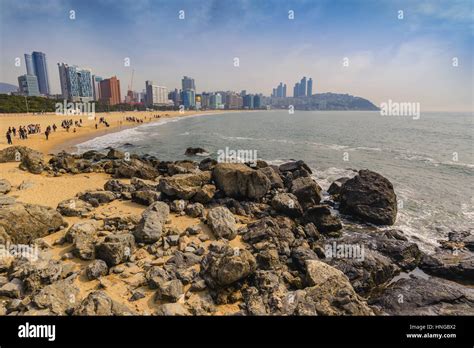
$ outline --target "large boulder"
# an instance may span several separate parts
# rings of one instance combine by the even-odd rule
[[[290,193],[279,193],[274,196],[271,202],[272,206],[276,211],[291,217],[297,217],[301,216],[303,211],[301,206],[296,196]]]
[[[433,277],[428,279],[424,278],[411,277],[409,278],[403,278],[393,283],[377,296],[372,298],[369,302],[372,306],[380,311],[389,315],[472,315],[474,307],[474,289],[446,280]]]
[[[14,203],[0,207],[0,227],[3,227],[11,242],[17,244],[30,244],[33,240],[47,235],[67,226],[67,222],[63,218],[55,209],[39,205],[33,204]]]
[[[97,245],[96,250],[96,257],[106,262],[109,267],[111,267],[127,261],[129,260],[134,250],[135,244],[134,236],[129,233],[121,233],[123,234],[108,235],[105,239],[101,244]]]
[[[61,278],[63,269],[61,262],[55,260],[40,258],[36,260],[32,260],[24,258],[19,259],[15,259],[12,264],[9,271],[9,279],[17,278],[23,281],[25,291],[28,293],[33,293],[46,285],[52,284]]]
[[[216,237],[219,238],[224,238],[230,240],[234,239],[237,233],[237,228],[234,216],[227,207],[217,207],[210,210],[207,215],[207,223]]]
[[[108,203],[116,199],[117,197],[115,193],[110,191],[105,191],[102,190],[98,191],[89,191],[78,195],[81,200],[88,202],[94,206],[96,206],[99,204],[103,204]]]
[[[432,255],[424,255],[419,266],[422,270],[429,274],[444,278],[469,284],[474,284],[474,255],[471,251],[457,250],[452,251],[442,250],[437,250],[437,252]]]
[[[68,199],[61,201],[58,205],[56,209],[61,215],[69,217],[75,216],[79,216],[83,217],[88,215],[93,210],[93,206],[89,203],[77,198],[71,198],[73,199]]]
[[[319,232],[327,234],[332,234],[342,229],[342,225],[339,218],[331,213],[330,208],[326,205],[316,205],[309,208],[304,214],[303,219],[308,223],[313,223],[317,228]]]
[[[271,188],[271,182],[262,171],[253,169],[243,164],[225,163],[219,163],[212,169],[212,177],[218,189],[224,192],[226,196],[238,199],[260,200]]]
[[[78,287],[73,284],[73,279],[69,278],[68,279],[62,280],[46,286],[33,296],[33,303],[40,309],[49,309],[53,314],[60,315],[69,315],[78,303],[78,298],[80,291]]]
[[[142,214],[142,217],[139,223],[136,227],[133,233],[137,242],[150,244],[158,241],[161,236],[163,231],[163,227],[168,217],[170,210],[168,205],[164,202],[158,201],[149,206]]]
[[[0,163],[13,162],[20,162],[20,169],[30,171],[31,173],[38,174],[42,172],[44,168],[44,162],[42,153],[24,146],[11,146],[0,151]]]
[[[364,221],[380,225],[394,225],[397,213],[397,198],[392,185],[390,181],[381,175],[369,170],[360,170],[358,174],[353,178],[346,181],[342,186],[339,193],[340,209],[343,212],[361,219]]]
[[[105,291],[99,290],[90,293],[80,304],[74,311],[74,315],[85,316],[102,316],[123,315],[127,315],[136,314],[132,310],[116,301],[114,301]]]
[[[131,160],[119,160],[119,162],[114,175],[117,178],[128,178],[139,177],[137,178],[152,180],[159,176],[159,172],[155,168],[150,165],[139,160],[134,158],[129,159]]]
[[[317,204],[321,201],[321,189],[317,183],[310,177],[299,177],[291,182],[291,193],[295,195],[303,208],[305,210],[310,207]]]
[[[184,199],[188,200],[193,198],[201,189],[205,185],[209,184],[211,177],[209,172],[200,172],[196,173],[182,174],[177,174],[173,176],[169,177],[161,178],[159,185],[159,190],[168,196],[175,198]]]
[[[204,258],[201,264],[201,273],[202,277],[211,288],[225,287],[245,278],[254,272],[256,268],[256,261],[253,255],[248,250],[237,248],[233,248],[227,245],[212,245],[209,252]]]
[[[70,243],[73,243],[72,253],[77,257],[84,260],[91,260],[95,258],[95,247],[97,227],[97,222],[94,220],[87,220],[83,221],[79,221],[72,225],[65,235],[65,240]]]

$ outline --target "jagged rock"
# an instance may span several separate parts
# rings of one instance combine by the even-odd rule
[[[106,156],[99,152],[95,150],[90,150],[85,152],[80,156],[84,159],[90,160],[99,161],[105,158]]]
[[[249,244],[256,250],[271,249],[277,249],[279,254],[285,255],[289,257],[291,253],[291,248],[296,240],[292,230],[296,224],[288,218],[283,217],[275,218],[271,218],[267,217],[247,225],[247,230],[242,235],[242,239]]]
[[[216,160],[209,158],[204,158],[199,164],[199,169],[202,171],[208,171],[212,170],[214,166],[218,163]]]
[[[0,194],[7,194],[11,189],[11,185],[9,181],[5,179],[0,179]]]
[[[25,204],[17,202],[12,204],[2,206],[0,210],[0,227],[4,228],[5,232],[10,238],[12,243],[19,244],[30,244],[33,240],[47,235],[54,232],[67,225],[67,223],[57,211],[51,208],[34,204]]]
[[[78,287],[74,285],[72,279],[68,279],[62,280],[46,286],[33,296],[33,301],[39,309],[49,309],[54,315],[65,315],[71,313],[77,304],[78,296],[80,291]]]
[[[158,283],[158,287],[155,298],[156,300],[173,302],[177,302],[184,293],[183,285],[181,281],[177,279],[166,282],[162,282]]]
[[[210,172],[198,172],[200,173],[184,174],[177,174],[173,176],[160,179],[159,190],[164,193],[168,196],[188,200],[192,198],[201,190],[202,186],[210,183]]]
[[[199,147],[193,148],[195,147],[188,147],[185,152],[185,155],[189,156],[198,155],[204,155],[208,153],[209,152],[204,149]]]
[[[474,255],[472,252],[459,250],[449,251],[442,251],[438,250],[437,252],[431,255],[424,255],[419,266],[424,271],[429,274],[439,277],[474,285]]]
[[[163,231],[163,227],[168,217],[170,211],[168,206],[165,202],[158,201],[149,206],[142,214],[142,217],[139,223],[135,228],[133,233],[137,242],[151,244],[159,240],[161,236]]]
[[[167,171],[170,176],[173,176],[177,174],[184,174],[195,173],[199,172],[198,169],[198,165],[197,163],[193,161],[189,161],[185,160],[186,161],[177,161],[173,163],[169,163],[167,166]]]
[[[226,196],[238,199],[260,200],[269,190],[271,186],[271,182],[261,170],[252,169],[243,164],[225,163],[219,163],[212,169],[212,177],[218,189],[224,192]]]
[[[61,215],[70,217],[73,216],[86,216],[93,210],[93,206],[87,202],[76,198],[71,199],[63,200],[58,205],[56,209]]]
[[[339,218],[331,213],[331,211],[328,206],[324,205],[315,205],[308,209],[304,214],[303,219],[308,223],[312,223],[316,226],[318,231],[322,233],[333,235],[339,235],[335,233],[342,229],[342,225]]]
[[[234,216],[226,207],[217,207],[210,210],[207,215],[207,223],[214,234],[218,238],[224,238],[230,240],[234,239],[237,233],[237,228]]]
[[[290,193],[279,193],[274,196],[271,203],[272,206],[276,211],[291,217],[298,217],[302,215],[303,211],[301,205],[300,205],[296,196]]]
[[[147,206],[157,201],[161,200],[161,193],[159,192],[154,191],[150,190],[139,190],[141,191],[136,191],[132,193],[132,201]]]
[[[72,225],[65,235],[65,240],[70,243],[73,243],[72,251],[73,255],[80,258],[84,260],[91,260],[95,258],[95,247],[97,227],[97,223],[93,220],[86,220],[84,221],[80,221]]]
[[[297,197],[299,202],[303,208],[305,210],[310,207],[317,204],[321,201],[321,189],[317,183],[310,177],[299,177],[291,182],[291,192]]]
[[[293,172],[299,170],[304,170],[311,174],[312,172],[308,165],[304,162],[304,161],[300,160],[298,161],[288,162],[283,164],[279,166],[279,170],[282,172]]]
[[[129,159],[131,160],[120,160],[118,161],[114,176],[117,178],[130,178],[137,177],[143,179],[152,180],[159,176],[159,172],[155,168],[150,165],[139,160],[134,158]]]
[[[341,177],[343,178],[336,179],[330,186],[327,191],[330,195],[334,196],[338,196],[340,192],[342,185],[350,179],[351,178],[345,177]]]
[[[108,203],[116,199],[117,197],[113,192],[109,191],[91,191],[80,194],[79,197],[80,199],[87,202],[92,204],[93,206],[97,206],[97,204],[103,204]]]
[[[253,255],[248,250],[237,248],[233,248],[227,245],[214,245],[211,246],[208,254],[203,259],[201,265],[201,275],[209,287],[213,288],[227,286],[247,277],[255,271],[256,267],[256,261]]]
[[[196,193],[193,197],[193,201],[205,204],[209,202],[213,199],[214,196],[216,191],[216,187],[214,185],[210,184],[206,184],[199,188]]]
[[[107,264],[102,260],[95,260],[89,264],[86,268],[86,275],[89,280],[92,280],[100,278],[99,277],[107,275],[109,270]]]
[[[12,263],[9,274],[9,278],[17,278],[23,281],[25,292],[34,292],[46,285],[52,284],[61,278],[63,268],[59,261],[52,260],[40,259],[33,261],[23,258],[20,259],[17,259]]]
[[[106,262],[109,267],[117,265],[124,262],[128,261],[133,252],[135,245],[135,241],[133,235],[128,233],[119,234],[111,235],[107,236],[103,242],[96,247],[96,258],[100,259]]]
[[[269,180],[271,184],[271,188],[274,189],[283,188],[284,186],[283,180],[282,180],[280,176],[277,172],[273,167],[267,166],[269,167],[264,167],[260,169],[262,173],[264,173]]]
[[[189,204],[187,205],[185,210],[187,215],[188,215],[195,218],[203,216],[205,211],[204,206],[200,203],[195,203],[193,204]]]
[[[26,153],[26,154],[21,157],[21,162],[19,168],[34,174],[40,174],[44,169],[45,165],[44,161],[43,154],[37,151],[33,150]]]
[[[130,315],[135,313],[125,306],[111,299],[107,293],[100,290],[91,292],[81,303],[79,307],[74,311],[74,315],[86,316],[97,315],[101,316],[122,315]]]
[[[393,225],[396,219],[397,211],[397,198],[394,191],[391,182],[380,174],[367,170],[360,170],[358,175],[353,178],[346,181],[341,187],[339,197],[341,211],[347,214],[352,215],[368,222],[380,225]]]
[[[133,185],[124,183],[119,180],[115,179],[110,179],[112,180],[109,180],[105,183],[104,188],[107,192],[108,191],[119,193],[128,192],[133,192],[135,191],[135,187]]]
[[[117,160],[118,159],[123,159],[125,158],[125,154],[124,152],[111,148],[113,149],[110,149],[106,156],[109,159]]]
[[[20,279],[16,278],[14,278],[9,282],[8,282],[0,287],[0,296],[5,296],[11,298],[19,298],[22,296],[23,292],[23,283]]]
[[[428,279],[411,277],[400,279],[389,286],[378,296],[373,298],[369,301],[372,307],[391,315],[472,315],[474,308],[474,290],[450,281],[432,277]]]
[[[162,316],[186,316],[191,314],[189,312],[182,304],[178,303],[168,303],[161,305],[158,309],[155,315]]]

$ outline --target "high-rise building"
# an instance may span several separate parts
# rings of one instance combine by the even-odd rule
[[[309,78],[309,79],[307,83],[307,96],[311,96],[312,95],[312,91],[313,83],[312,78]]]
[[[168,104],[168,92],[167,88],[162,86],[154,85],[152,81],[146,81],[146,105],[148,106],[159,105],[164,105]]]
[[[121,104],[120,83],[116,76],[110,77],[112,78],[102,80],[99,84],[100,86],[100,100],[108,105],[112,105]]]
[[[283,97],[283,84],[281,81],[277,88],[277,92],[276,97]]]
[[[226,108],[229,109],[241,109],[243,106],[243,98],[239,95],[233,92],[230,92],[226,94]]]
[[[299,95],[300,90],[299,83],[295,83],[295,85],[293,89],[293,97],[298,97]]]
[[[18,77],[19,89],[20,93],[21,93],[28,96],[39,96],[40,94],[37,78],[35,75],[31,75],[25,74],[27,75],[22,75]]]
[[[64,63],[58,63],[58,67],[59,71],[61,88],[63,98],[73,102],[81,101],[86,102],[93,99],[93,91],[91,71],[88,69],[81,68],[77,66],[70,66]]]
[[[243,106],[244,108],[253,109],[254,107],[254,96],[250,94],[243,96]]]
[[[48,71],[47,64],[46,55],[42,52],[36,52],[36,51],[32,53],[32,59],[35,75],[37,76],[39,89],[41,94],[46,95],[50,95],[50,87]]]
[[[254,108],[257,109],[261,108],[262,104],[262,96],[257,94],[257,95],[254,96]]]
[[[96,75],[92,75],[93,94],[93,98],[96,102],[97,101],[101,98],[100,89],[100,82],[104,79],[101,77]]]
[[[299,91],[298,96],[304,97],[305,95],[306,97],[306,90],[307,82],[306,77],[303,77],[300,82],[299,87]]]
[[[196,81],[192,78],[187,76],[184,76],[182,80],[182,90],[192,90],[196,91],[195,82]]]
[[[27,72],[27,75],[32,75],[36,76],[36,72],[35,74],[33,59],[31,54],[24,54],[25,59],[25,63]]]
[[[182,100],[183,104],[186,109],[194,108],[196,106],[196,102],[195,91],[192,89],[187,89],[182,91]]]
[[[282,97],[286,97],[287,95],[287,86],[285,83],[283,86]]]
[[[222,100],[222,95],[219,93],[215,93],[210,96],[210,108],[213,109],[220,109],[223,107]]]

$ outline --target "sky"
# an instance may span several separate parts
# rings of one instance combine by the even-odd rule
[[[46,52],[52,93],[61,93],[57,63],[62,62],[92,69],[93,73],[106,78],[116,75],[121,81],[122,97],[126,94],[134,70],[133,90],[143,91],[146,79],[170,89],[179,88],[183,74],[195,78],[197,91],[235,90],[268,95],[280,82],[287,83],[288,92],[292,94],[294,84],[304,76],[313,78],[313,93],[345,93],[366,98],[378,105],[389,100],[397,102],[419,102],[423,111],[473,111],[473,50],[474,28],[473,1],[397,0],[193,0],[0,0],[0,81],[17,85],[17,77],[26,73],[23,54],[38,51]],[[21,57],[21,67],[14,65],[16,57]],[[295,17],[290,20],[289,11],[293,11]],[[123,64],[129,57],[130,67]],[[178,17],[184,10],[184,20]],[[76,18],[70,18],[73,10]]]

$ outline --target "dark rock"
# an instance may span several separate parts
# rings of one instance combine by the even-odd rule
[[[187,215],[188,215],[195,218],[204,216],[204,210],[205,212],[204,206],[200,203],[196,203],[192,204],[189,204],[187,205],[185,210]]]
[[[130,160],[120,160],[118,161],[114,176],[117,178],[130,178],[137,177],[143,179],[152,180],[159,176],[159,173],[154,167],[135,158],[131,158]]]
[[[68,279],[62,280],[46,286],[33,296],[33,303],[40,309],[49,309],[53,314],[60,315],[70,314],[77,304],[77,298],[80,291],[78,287],[73,284],[73,279]]]
[[[60,202],[56,209],[61,215],[70,217],[75,216],[86,216],[93,210],[93,206],[89,203],[79,199],[74,198],[68,199]]]
[[[265,175],[269,180],[271,184],[271,188],[274,189],[283,188],[284,186],[283,181],[280,176],[274,168],[270,166],[268,166],[260,169],[262,173],[266,174]]]
[[[125,158],[125,154],[124,152],[111,148],[113,149],[110,149],[106,156],[109,159],[117,160],[119,159],[123,159]]]
[[[224,238],[230,240],[234,239],[237,234],[237,228],[234,216],[227,208],[223,207],[217,207],[210,210],[207,215],[207,223],[214,234],[218,238]]]
[[[185,152],[185,155],[189,156],[198,155],[203,155],[207,153],[208,152],[204,149],[199,147],[188,147]]]
[[[346,177],[342,177],[334,181],[330,186],[327,191],[330,195],[335,196],[339,195],[342,185],[350,179],[351,178]]]
[[[14,277],[11,281],[5,284],[0,287],[0,296],[3,296],[11,298],[20,298],[23,294],[23,282],[19,279]]]
[[[102,260],[95,260],[89,264],[86,268],[86,275],[89,280],[92,280],[100,278],[99,277],[107,275],[109,270],[107,264]]]
[[[212,170],[214,166],[218,163],[216,160],[209,158],[204,158],[199,164],[199,169],[202,171],[208,171]]]
[[[379,174],[368,170],[362,170],[353,178],[348,180],[342,185],[339,196],[340,206],[340,210],[344,213],[358,217],[364,221],[380,225],[393,225],[396,219],[397,211],[397,198],[394,191],[391,182]]]
[[[419,266],[424,271],[429,274],[439,277],[469,284],[474,284],[474,256],[472,252],[459,250],[455,250],[452,252],[439,250],[432,255],[424,255]]]
[[[141,191],[136,191],[132,193],[132,201],[137,203],[140,204],[148,206],[157,201],[161,200],[161,193],[159,192],[154,191],[150,190],[139,190]]]
[[[129,315],[134,314],[132,310],[121,304],[111,299],[107,293],[101,290],[91,292],[80,304],[74,311],[74,315],[85,316],[101,316],[124,315]]]
[[[99,204],[103,204],[108,203],[116,199],[117,197],[113,192],[109,191],[91,191],[80,194],[79,197],[80,199],[89,203],[94,202],[92,203],[98,202]]]
[[[210,172],[199,172],[201,173],[187,174],[178,174],[171,177],[161,178],[159,185],[159,190],[165,194],[170,197],[175,197],[181,199],[191,199],[200,190],[202,186],[210,183]]]
[[[285,163],[279,166],[279,170],[282,172],[292,172],[303,169],[309,173],[310,174],[312,174],[312,172],[308,165],[303,161],[299,160],[300,161],[296,161]]]
[[[339,235],[337,232],[342,229],[342,224],[337,216],[331,214],[331,211],[328,206],[324,205],[317,205],[308,209],[304,214],[303,219],[308,223],[312,223],[316,226],[318,231],[325,234]]]
[[[181,281],[176,279],[170,281],[161,283],[158,284],[158,288],[156,294],[156,300],[171,302],[177,302],[184,293],[183,285]]]
[[[135,243],[133,235],[128,233],[124,233],[122,234],[110,235],[106,237],[104,241],[96,247],[96,257],[106,262],[109,267],[117,265],[124,262],[128,261],[132,253],[135,246]]]
[[[163,227],[168,217],[170,211],[168,206],[165,202],[158,201],[149,206],[142,214],[142,217],[139,223],[136,227],[133,233],[137,242],[151,244],[159,240],[161,236],[163,231]]]
[[[291,186],[291,191],[297,198],[304,210],[314,205],[318,204],[321,200],[321,189],[317,183],[310,177],[301,177],[292,181]]]
[[[73,243],[73,247],[72,251],[73,255],[80,258],[84,260],[91,260],[95,258],[95,247],[97,226],[95,220],[87,220],[78,222],[71,226],[65,235],[65,240],[68,242]]]
[[[290,193],[279,193],[274,196],[271,203],[272,207],[278,212],[286,215],[292,217],[297,217],[301,216],[303,211],[301,205],[300,205],[296,196]]]
[[[9,276],[11,279],[18,278],[23,281],[25,292],[34,292],[46,285],[52,284],[61,278],[63,268],[59,261],[42,259],[37,260],[33,262],[24,258],[20,259],[16,259],[11,266]]]

